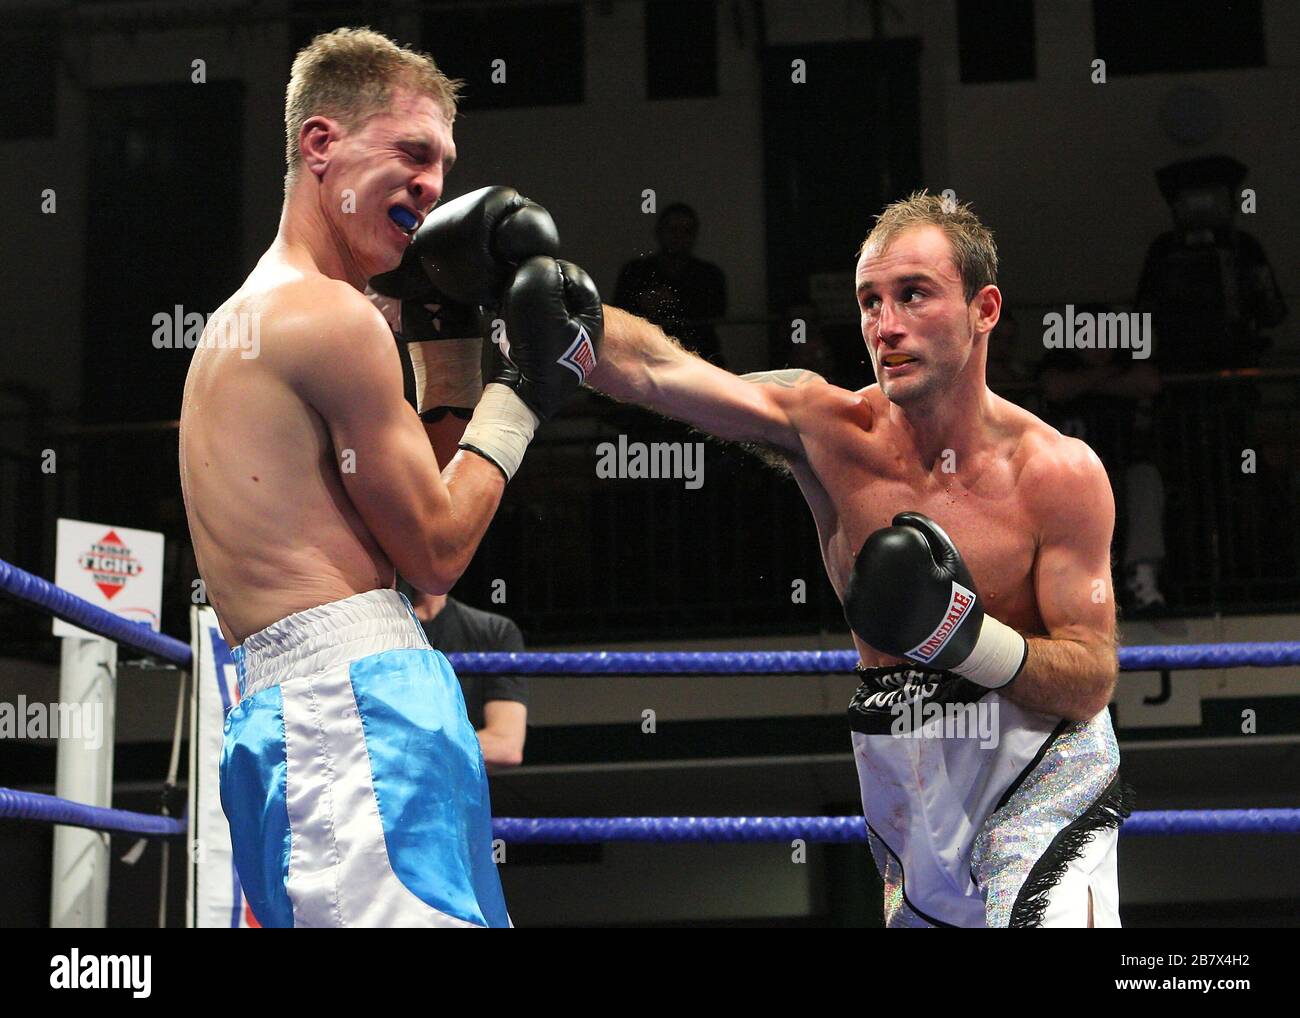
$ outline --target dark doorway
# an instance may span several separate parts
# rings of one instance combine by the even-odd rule
[[[921,185],[919,74],[920,40],[914,39],[769,46],[763,54],[763,90],[767,259],[769,311],[783,321],[790,308],[810,302],[810,277],[817,273],[852,271],[855,252],[882,207]],[[840,374],[860,376],[864,370],[861,343],[855,323],[829,321],[821,331]],[[789,362],[791,351],[789,330],[780,320],[772,332],[772,367]],[[805,61],[806,82],[792,82],[795,60]]]
[[[177,304],[187,312],[212,313],[237,287],[251,266],[242,264],[242,134],[244,87],[237,82],[123,88],[92,92],[89,102],[84,328],[84,420],[92,422],[174,419],[179,413],[182,388],[191,353],[189,349],[156,349],[152,342],[155,314],[172,315]]]

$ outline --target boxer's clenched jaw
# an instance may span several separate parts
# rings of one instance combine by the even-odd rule
[[[303,125],[302,153],[304,166],[317,181],[317,213],[326,224],[346,262],[363,279],[396,267],[413,231],[439,199],[456,153],[451,126],[433,98],[395,91],[390,111],[372,116],[351,129],[329,117],[313,117]]]

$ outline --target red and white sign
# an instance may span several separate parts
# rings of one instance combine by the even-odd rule
[[[55,585],[97,606],[133,621],[146,623],[155,631],[159,631],[164,557],[164,536],[160,533],[67,519],[58,519]],[[55,636],[90,636],[94,635],[56,618],[52,629]]]

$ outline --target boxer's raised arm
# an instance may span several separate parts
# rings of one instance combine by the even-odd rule
[[[294,334],[287,381],[321,417],[328,428],[342,485],[366,526],[401,575],[418,588],[435,593],[445,593],[465,570],[499,503],[506,482],[500,468],[473,452],[459,452],[442,472],[418,417],[404,399],[398,353],[383,317],[357,293],[355,301],[335,292],[314,305],[329,311],[304,314],[300,323],[285,324]]]
[[[635,404],[691,425],[722,440],[764,444],[794,455],[803,455],[799,426],[800,389],[807,385],[826,383],[814,372],[794,370],[742,377],[720,369],[686,350],[653,324],[609,305],[604,306],[605,338],[598,365],[586,380],[591,387],[618,400]]]
[[[1021,486],[1035,503],[1032,508],[1040,528],[1039,547],[1032,575],[1038,608],[1050,638],[1030,638],[1025,670],[1007,690],[1008,697],[1021,706],[1074,720],[1086,720],[1107,707],[1117,678],[1116,611],[1111,578],[1111,542],[1115,516],[1113,496],[1104,468],[1091,449],[1076,439],[1064,438],[1056,448],[1037,457],[1026,466]]]

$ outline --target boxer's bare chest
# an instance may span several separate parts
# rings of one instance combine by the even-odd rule
[[[1026,448],[1016,435],[999,436],[978,450],[964,455],[945,449],[931,462],[924,462],[878,419],[869,432],[848,418],[831,427],[808,448],[811,475],[799,479],[816,518],[824,561],[833,586],[842,595],[859,548],[873,531],[890,525],[897,512],[916,511],[934,519],[948,534],[962,554],[991,615],[1025,632],[1043,632],[1033,587],[1033,571],[1040,528],[1027,503],[1021,477]]]

